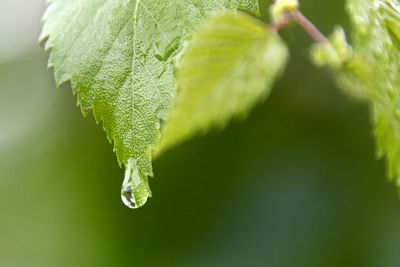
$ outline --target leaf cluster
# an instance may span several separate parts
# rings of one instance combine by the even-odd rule
[[[84,115],[92,111],[97,122],[102,122],[110,142],[114,142],[114,148],[120,165],[124,165],[126,170],[122,191],[123,200],[130,207],[141,207],[151,195],[147,177],[153,175],[152,158],[173,146],[214,128],[223,128],[233,117],[244,117],[256,103],[266,98],[275,80],[282,72],[288,58],[287,47],[273,28],[259,21],[256,17],[259,13],[257,0],[117,0],[51,0],[44,17],[44,25],[40,40],[46,42],[46,49],[50,50],[49,66],[54,68],[54,74],[58,85],[69,81]],[[391,178],[400,174],[400,71],[400,9],[398,0],[350,0],[346,4],[354,26],[354,46],[349,46],[343,29],[337,28],[329,41],[316,44],[312,50],[313,61],[320,66],[329,66],[343,89],[351,95],[368,100],[371,104],[380,154],[387,154]],[[279,0],[270,8],[275,24],[286,18],[286,13],[298,8],[298,1]],[[247,10],[247,14],[236,10]]]

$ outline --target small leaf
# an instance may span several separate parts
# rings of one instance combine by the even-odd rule
[[[311,54],[314,64],[320,67],[326,66],[330,67],[340,87],[347,93],[359,99],[365,99],[367,96],[367,91],[366,84],[372,84],[373,70],[363,56],[354,52],[352,47],[347,42],[344,30],[340,27],[336,27],[333,33],[329,38],[329,42],[323,43],[315,43],[311,51]]]
[[[175,108],[169,116],[163,129],[163,135],[158,148],[159,152],[189,138],[198,132],[204,132],[213,127],[223,127],[231,117],[245,115],[255,103],[263,99],[267,96],[276,77],[282,72],[288,55],[286,47],[276,33],[268,29],[266,25],[243,13],[226,13],[209,19],[198,31],[193,34],[177,64],[178,94]]]
[[[349,60],[350,60],[353,55],[352,48],[348,45],[344,31],[342,27],[337,27],[334,32],[329,38],[329,42],[323,43],[319,43],[315,44],[312,50],[312,57],[315,64],[319,66],[323,66],[327,65],[332,67],[336,69],[341,68]]]
[[[77,95],[79,104],[84,114],[92,110],[97,122],[101,121],[110,141],[114,141],[114,147],[119,163],[127,168],[128,180],[137,183],[132,186],[136,207],[143,205],[151,194],[148,184],[147,177],[152,174],[152,147],[159,137],[160,119],[165,116],[175,93],[174,77],[172,59],[176,54],[183,39],[197,28],[200,21],[218,11],[244,8],[257,13],[258,0],[102,0],[50,0],[50,4],[44,16],[45,22],[40,40],[47,40],[46,49],[51,49],[49,66],[54,68],[54,73],[57,85],[70,80],[73,92]]]

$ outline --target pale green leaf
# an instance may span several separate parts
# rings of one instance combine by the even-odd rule
[[[177,143],[186,140],[198,132],[203,133],[212,127],[223,127],[231,117],[245,115],[254,104],[267,96],[275,79],[281,72],[286,62],[287,56],[287,49],[275,31],[270,30],[266,25],[243,13],[237,12],[229,12],[209,19],[190,39],[177,63],[178,94],[175,101],[176,105],[163,128],[163,135],[159,145],[159,152],[164,150]]]
[[[127,182],[131,186],[135,206],[143,205],[151,193],[148,185],[147,176],[152,175],[151,152],[153,145],[159,137],[160,119],[164,118],[175,92],[172,59],[184,38],[194,30],[202,19],[221,10],[232,10],[236,8],[244,8],[257,13],[258,2],[254,0],[85,0],[52,0],[44,16],[45,22],[40,40],[47,40],[46,49],[51,49],[49,66],[53,67],[57,85],[70,80],[73,92],[77,94],[79,104],[84,114],[92,110],[97,122],[102,121],[110,141],[114,141],[114,147],[119,163],[126,166]]]
[[[356,53],[362,56],[373,71],[371,77],[365,80],[365,85],[373,111],[375,131],[377,138],[380,155],[387,155],[390,177],[394,178],[397,177],[397,183],[400,183],[399,175],[400,173],[400,52],[398,44],[398,38],[400,35],[400,14],[399,1],[395,0],[348,0],[348,10],[351,16],[354,28],[354,48]]]
[[[346,93],[359,99],[364,99],[368,96],[368,91],[365,85],[374,83],[374,75],[372,66],[370,66],[364,56],[355,52],[351,46],[347,42],[344,30],[340,27],[336,27],[333,33],[329,38],[329,42],[321,43],[315,43],[311,51],[311,55],[314,63],[320,67],[326,66],[330,67],[335,78],[341,89],[343,89]]]

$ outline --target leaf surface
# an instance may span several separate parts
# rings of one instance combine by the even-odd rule
[[[137,207],[143,205],[151,194],[148,184],[147,177],[152,174],[152,146],[159,137],[160,119],[164,118],[175,92],[172,59],[179,49],[182,40],[195,29],[201,20],[219,11],[243,8],[257,13],[258,4],[257,0],[83,0],[52,0],[44,16],[45,22],[40,40],[47,40],[45,49],[51,49],[49,66],[54,68],[54,73],[57,85],[70,80],[73,92],[77,94],[78,104],[86,115],[91,109],[97,122],[102,121],[109,140],[114,142],[114,147],[119,163],[126,166],[125,184],[130,184],[133,196],[132,200]]]
[[[241,12],[230,12],[210,18],[189,40],[177,64],[178,94],[175,101],[176,105],[169,116],[163,129],[163,135],[159,145],[159,152],[187,139],[199,132],[203,133],[212,127],[223,127],[232,117],[243,116],[259,101],[267,96],[275,79],[284,68],[288,54],[286,47],[276,33],[270,29],[264,24]]]

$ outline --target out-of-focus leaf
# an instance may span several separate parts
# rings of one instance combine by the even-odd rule
[[[317,65],[329,65],[333,70],[338,82],[344,91],[353,96],[361,96],[369,101],[371,105],[379,156],[387,155],[389,175],[392,179],[397,177],[396,181],[400,186],[400,55],[400,8],[398,0],[348,0],[347,8],[352,20],[354,45],[352,49],[347,43],[343,31],[335,32],[328,44],[318,44],[314,46],[312,54],[314,60]],[[347,48],[348,53],[341,53]]]
[[[391,178],[398,177],[400,173],[400,50],[398,44],[398,38],[400,35],[400,14],[399,1],[395,0],[349,0],[347,5],[352,21],[354,28],[354,47],[355,53],[361,55],[365,61],[365,65],[372,69],[371,74],[364,81],[369,100],[371,104],[373,112],[375,128],[375,133],[378,141],[379,155],[387,155],[389,174]],[[397,178],[397,183],[400,184],[400,179]]]
[[[163,129],[163,136],[160,142],[159,151],[162,151],[173,145],[189,138],[198,132],[206,132],[210,127],[224,126],[231,117],[243,115],[249,111],[254,104],[267,96],[274,81],[281,72],[285,65],[288,53],[287,48],[275,32],[268,29],[266,25],[243,13],[229,12],[209,19],[191,38],[178,61],[177,65],[178,95],[176,99],[176,105],[169,117]]]

